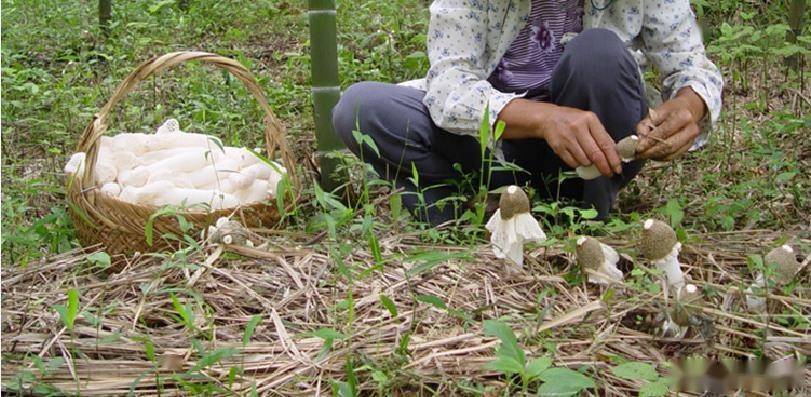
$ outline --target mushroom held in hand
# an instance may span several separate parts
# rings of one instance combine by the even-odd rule
[[[532,217],[528,198],[522,189],[517,186],[509,186],[501,194],[499,208],[492,216],[486,225],[487,230],[491,232],[490,240],[494,254],[499,258],[508,258],[520,267],[523,267],[523,246],[526,241],[543,242],[546,238],[537,220]]]
[[[615,250],[609,246],[601,243],[597,240],[593,238],[584,236],[577,239],[577,263],[585,269],[589,269],[602,274],[588,273],[588,282],[596,284],[607,285],[612,281],[623,281],[623,273],[616,267],[620,257]]]
[[[783,245],[770,251],[764,258],[764,264],[773,270],[772,277],[776,285],[781,286],[790,282],[802,268],[801,263],[797,261],[794,250],[788,245]],[[766,299],[756,292],[767,287],[766,279],[762,273],[758,273],[754,283],[746,289],[746,303],[749,310],[755,312],[762,312],[766,310]]]
[[[635,135],[631,135],[622,139],[616,144],[616,148],[620,157],[623,162],[632,162],[635,158],[637,145],[639,138]],[[595,165],[593,164],[586,166],[578,166],[575,171],[580,178],[587,180],[595,179],[601,175]]]
[[[675,231],[668,225],[662,221],[651,219],[647,219],[643,225],[643,230],[641,242],[641,250],[644,256],[654,265],[665,274],[668,286],[678,288],[684,285],[684,277],[678,259],[678,255],[682,246],[677,240]]]

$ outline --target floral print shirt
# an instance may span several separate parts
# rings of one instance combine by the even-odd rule
[[[531,11],[531,0],[435,0],[430,7],[431,16],[428,35],[428,54],[431,65],[425,79],[402,83],[427,92],[423,100],[437,126],[453,133],[476,135],[483,118],[484,111],[489,106],[489,121],[494,124],[500,112],[510,101],[522,94],[500,92],[487,79],[496,68],[513,41],[527,24]],[[584,29],[600,27],[612,30],[623,40],[642,70],[651,65],[657,68],[662,79],[662,97],[671,98],[680,88],[689,86],[704,100],[710,116],[706,118],[696,145],[702,145],[711,126],[718,118],[721,107],[722,78],[718,68],[706,57],[701,34],[688,0],[585,0],[583,21]]]

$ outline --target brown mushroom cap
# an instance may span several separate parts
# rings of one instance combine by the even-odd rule
[[[765,258],[765,265],[770,266],[774,265],[774,279],[777,284],[780,285],[789,283],[800,269],[800,264],[797,260],[793,250],[789,245],[784,245],[774,249],[767,254]]]
[[[527,213],[530,211],[529,199],[523,190],[517,186],[513,185],[506,188],[501,194],[499,204],[501,218],[507,220],[518,214]]]
[[[594,238],[588,237],[582,237],[578,239],[576,249],[577,257],[577,261],[580,266],[586,269],[591,269],[595,270],[600,268],[605,260],[605,257],[600,242]]]
[[[688,307],[688,305],[695,306],[702,306],[703,302],[703,297],[701,292],[694,284],[688,284],[679,289],[678,298],[674,303],[674,308],[671,314],[673,321],[680,326],[685,326],[690,325],[689,321],[689,317],[700,311],[694,307]]]
[[[227,244],[238,245],[244,245],[249,238],[248,232],[242,224],[236,221],[230,220],[217,227],[210,237],[212,242],[221,243],[226,243],[226,236],[230,236],[231,242]]]
[[[627,160],[635,158],[637,147],[638,141],[638,137],[635,135],[631,135],[624,138],[618,142],[616,146],[618,153],[622,159]]]
[[[677,242],[677,237],[675,231],[668,225],[660,220],[648,219],[644,223],[641,241],[641,250],[644,256],[650,260],[656,260],[661,259],[670,254]]]

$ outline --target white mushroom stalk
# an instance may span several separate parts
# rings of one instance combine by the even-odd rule
[[[761,313],[766,311],[767,299],[763,296],[763,291],[766,287],[766,281],[762,273],[759,272],[753,284],[748,287],[745,291],[746,295],[745,300],[748,311]]]
[[[622,139],[616,144],[616,148],[623,162],[627,163],[635,160],[637,144],[639,138],[635,135],[631,135]],[[593,164],[586,166],[580,166],[575,169],[576,172],[579,177],[585,180],[590,180],[599,177],[601,174],[595,165]]]
[[[517,186],[508,186],[501,195],[499,208],[492,216],[486,225],[486,229],[491,233],[490,239],[495,257],[509,259],[519,267],[523,267],[523,260],[524,256],[523,249],[525,243],[530,241],[539,243],[545,241],[546,237],[538,222],[530,213],[529,201],[525,193]]]
[[[648,219],[644,221],[641,245],[643,255],[650,260],[651,264],[664,273],[668,287],[677,289],[684,285],[685,281],[678,257],[682,244],[678,242],[675,232],[671,227],[664,222],[652,219]]]
[[[621,282],[624,278],[622,271],[617,268],[617,264],[619,261],[619,255],[613,248],[593,238],[584,236],[577,239],[577,262],[585,269],[591,270],[588,274],[588,282],[600,285],[608,285],[612,282]]]

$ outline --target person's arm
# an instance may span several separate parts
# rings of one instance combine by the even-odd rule
[[[640,122],[636,130],[641,137],[638,150],[641,158],[671,160],[680,157],[690,149],[699,137],[708,133],[719,116],[721,105],[722,78],[718,69],[706,56],[700,30],[688,0],[674,0],[667,10],[653,8],[645,10],[642,34],[645,55],[656,65],[662,79],[663,95],[669,99],[652,111],[650,116]]]
[[[489,119],[492,125],[496,122],[498,115],[508,103],[521,95],[498,92],[487,80],[485,52],[488,20],[488,12],[481,1],[467,0],[435,0],[430,7],[430,22],[427,47],[430,64],[430,68],[427,75],[427,92],[423,100],[430,113],[432,119],[437,126],[452,133],[477,136],[485,111],[489,106]]]
[[[502,139],[525,139],[529,138],[544,139],[553,151],[568,165],[572,168],[594,164],[602,175],[608,176],[622,172],[621,162],[613,140],[604,128],[596,115],[588,111],[518,98],[511,101],[500,113],[499,119],[506,124]]]

